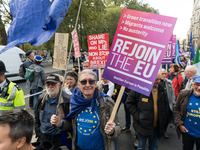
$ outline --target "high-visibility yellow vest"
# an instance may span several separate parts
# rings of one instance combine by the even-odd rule
[[[7,90],[8,97],[6,98],[1,97],[1,92],[0,95],[0,114],[4,111],[14,109],[25,109],[25,101],[23,91],[17,87],[15,83],[11,82],[10,82],[8,86],[8,92]]]

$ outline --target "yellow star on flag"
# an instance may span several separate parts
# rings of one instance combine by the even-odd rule
[[[68,135],[67,139],[72,139],[71,133],[70,132],[66,132],[68,133]]]
[[[51,2],[52,2],[52,0],[48,0]]]

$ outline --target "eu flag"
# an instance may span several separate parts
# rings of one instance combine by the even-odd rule
[[[191,31],[190,40],[190,57],[191,61],[195,56],[195,53],[193,48],[192,39],[192,33]]]
[[[11,0],[10,5],[10,9],[13,19],[12,23],[9,29],[8,30],[8,43],[6,47],[6,48],[1,51],[0,50],[0,54],[7,49],[11,48],[11,47],[20,45],[29,42],[31,45],[36,46],[42,45],[45,41],[46,42],[53,36],[59,25],[65,16],[66,13],[72,1],[73,0]]]
[[[180,54],[179,48],[180,48],[179,44],[179,40],[177,40],[176,45],[176,57],[175,64],[178,64],[179,62],[179,52]]]

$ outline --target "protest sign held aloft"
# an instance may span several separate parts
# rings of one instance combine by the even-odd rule
[[[78,36],[77,31],[75,28],[71,33],[73,41],[74,50],[75,58],[80,58],[81,54],[80,55],[80,50]]]
[[[109,52],[109,38],[108,33],[104,33],[106,34],[89,35],[88,38],[88,46],[89,62],[90,68],[100,69],[101,68],[105,68],[105,67],[107,60]]]
[[[176,21],[176,18],[169,17],[156,14],[149,13],[132,10],[127,9],[123,9],[122,13],[112,45],[107,61],[103,77],[111,81],[131,89],[146,95],[149,95],[159,69],[170,39],[171,38]]]
[[[69,34],[67,33],[56,33],[55,36],[54,52],[53,63],[53,68],[59,69],[61,70],[65,70],[66,68],[67,61],[68,45]]]
[[[172,52],[173,48],[172,50],[173,46],[172,43],[173,35],[172,35],[167,47],[167,49],[164,56],[163,61],[162,59],[162,64],[171,64],[172,62]]]
[[[173,35],[172,40],[172,59],[175,59],[176,57],[176,35]]]

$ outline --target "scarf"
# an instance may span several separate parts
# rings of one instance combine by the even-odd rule
[[[77,86],[74,90],[73,94],[71,96],[70,103],[71,109],[70,107],[70,112],[66,118],[64,118],[64,120],[68,119],[72,119],[77,116],[80,112],[84,110],[88,107],[91,106],[92,108],[93,109],[95,105],[97,99],[99,102],[98,96],[97,98],[97,94],[98,90],[96,88],[94,94],[94,95],[92,99],[87,99],[83,97],[82,93],[78,87]],[[105,97],[110,97],[104,93],[100,91],[100,98]]]

